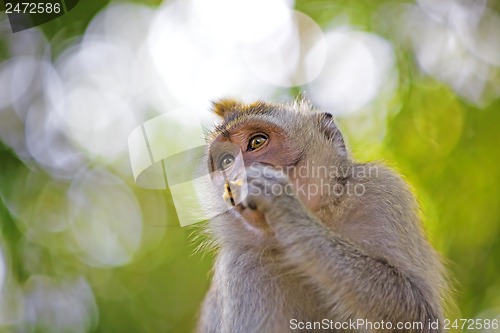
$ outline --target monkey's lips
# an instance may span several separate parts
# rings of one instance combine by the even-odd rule
[[[230,181],[226,180],[224,186],[223,200],[232,206],[235,206],[235,195],[239,195],[241,193],[241,189],[243,185],[243,179],[238,179],[234,181]]]
[[[264,214],[257,210],[254,210],[247,207],[240,203],[240,204],[234,206],[236,213],[240,215],[246,224],[252,228],[262,231],[269,231],[270,229]]]

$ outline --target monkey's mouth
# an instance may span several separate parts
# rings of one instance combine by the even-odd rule
[[[223,198],[226,203],[231,206],[234,214],[236,214],[243,224],[255,232],[262,233],[262,232],[266,233],[270,230],[265,217],[261,212],[247,207],[242,201],[242,197],[245,193],[245,188],[243,179],[238,179],[234,181],[225,180]]]
[[[235,203],[234,198],[232,192],[230,188],[229,182],[226,182],[225,187],[225,195],[227,192],[227,195],[229,199],[231,205],[234,206],[235,206]]]
[[[232,206],[236,206],[235,197],[235,192],[242,187],[243,183],[243,179],[238,179],[234,181],[230,181],[226,178],[224,186],[223,200]],[[232,187],[234,189],[234,193],[232,189]]]

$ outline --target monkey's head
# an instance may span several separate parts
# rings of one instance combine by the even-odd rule
[[[283,171],[289,178],[295,193],[304,205],[312,212],[335,199],[324,195],[324,188],[343,180],[331,174],[331,170],[340,170],[352,164],[342,136],[331,114],[313,109],[308,101],[298,101],[291,105],[272,104],[261,102],[246,104],[226,99],[214,103],[212,111],[223,120],[209,135],[208,168],[212,176],[213,188],[207,195],[218,200],[225,200],[228,210],[219,218],[213,219],[212,223],[217,228],[232,228],[240,234],[243,229],[257,235],[264,235],[270,231],[263,214],[239,205],[236,198],[242,193],[236,193],[234,184],[241,185],[237,181],[243,177],[245,168],[256,163],[266,165]],[[221,221],[227,221],[228,213],[233,220],[241,221],[232,226],[217,224]]]

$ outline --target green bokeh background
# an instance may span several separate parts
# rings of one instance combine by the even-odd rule
[[[352,152],[361,161],[382,160],[399,170],[413,186],[422,206],[426,229],[432,242],[446,260],[453,286],[459,318],[500,318],[500,98],[495,98],[480,106],[475,105],[460,97],[446,84],[421,72],[408,45],[398,39],[393,31],[377,18],[378,13],[394,1],[362,1],[298,0],[294,7],[310,16],[323,28],[340,13],[349,16],[352,24],[361,30],[377,33],[392,43],[396,52],[399,77],[397,92],[390,100],[384,99],[371,104],[371,110],[388,109],[381,117],[370,117],[365,113],[340,117],[339,121]],[[66,242],[64,233],[29,235],[29,228],[19,227],[36,223],[36,216],[24,217],[33,220],[23,224],[18,223],[23,214],[14,214],[5,202],[19,192],[24,193],[26,206],[39,195],[37,184],[49,184],[63,192],[69,188],[68,182],[55,179],[18,157],[13,149],[0,141],[0,242],[6,262],[8,282],[1,293],[7,305],[1,309],[15,312],[20,305],[14,301],[15,290],[21,290],[33,274],[43,274],[57,281],[74,276],[84,276],[94,293],[97,311],[85,329],[75,328],[74,332],[191,332],[195,324],[197,311],[209,283],[212,255],[195,251],[191,229],[177,227],[175,209],[168,193],[142,189],[127,180],[127,184],[138,198],[143,214],[144,232],[148,236],[132,262],[116,268],[96,268],[83,262],[74,254],[57,245]],[[65,50],[68,41],[83,34],[91,19],[108,5],[108,1],[80,1],[77,7],[62,17],[39,27],[50,42],[54,58]],[[31,326],[22,319],[4,313],[11,323],[0,323],[0,332],[55,332],[50,326],[39,325]],[[161,206],[169,225],[155,225],[157,215],[148,213],[151,205]],[[10,52],[6,40],[0,36],[0,61],[10,59]],[[59,198],[48,195],[43,204],[58,210]],[[140,4],[154,8],[160,5],[160,1],[135,1]],[[489,7],[498,13],[500,1],[489,1]],[[499,68],[493,68],[491,76],[498,82]],[[291,95],[301,92],[301,86],[289,90]],[[27,267],[26,257],[37,262]],[[382,123],[386,127],[382,135],[378,130]]]

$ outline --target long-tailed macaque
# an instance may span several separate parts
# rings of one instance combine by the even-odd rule
[[[206,164],[212,173],[213,189],[203,195],[212,200],[224,201],[228,209],[211,220],[208,225],[217,248],[213,279],[201,312],[197,330],[201,333],[246,333],[323,332],[441,332],[433,323],[443,318],[442,300],[446,285],[440,260],[422,232],[417,203],[406,183],[393,171],[378,163],[359,164],[353,161],[344,143],[343,137],[331,115],[314,109],[305,101],[298,101],[291,105],[271,104],[260,102],[247,105],[233,100],[222,100],[214,104],[214,111],[223,121],[211,133]]]

